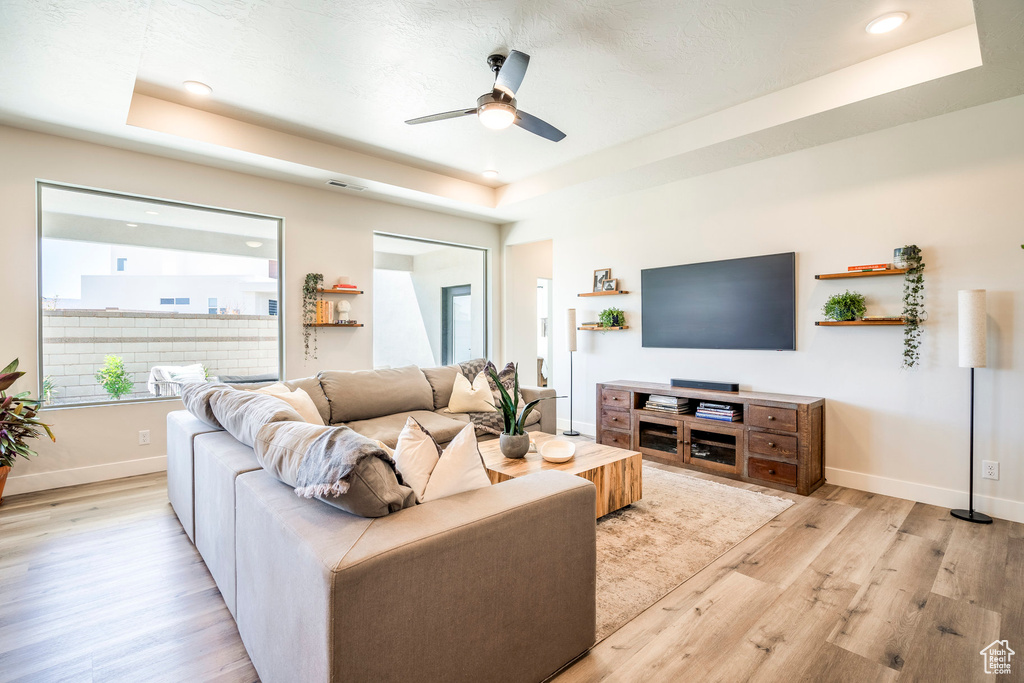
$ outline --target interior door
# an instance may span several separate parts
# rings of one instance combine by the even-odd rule
[[[442,366],[472,360],[472,300],[471,285],[442,287]]]

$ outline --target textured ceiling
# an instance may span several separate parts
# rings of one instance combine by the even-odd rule
[[[314,136],[327,136],[357,148],[373,148],[468,173],[496,167],[503,182],[514,181],[623,142],[671,127],[972,23],[975,18],[970,0],[697,0],[549,2],[399,2],[388,0],[368,3],[196,0],[189,2],[154,0],[133,6],[145,16],[130,23],[142,30],[137,76],[139,90]],[[529,53],[533,61],[518,96],[521,108],[563,129],[569,136],[556,145],[518,129],[490,132],[470,117],[409,128],[404,119],[469,106],[491,86],[485,56],[512,48]],[[910,12],[910,21],[897,32],[872,37],[862,29],[871,18],[896,9]],[[184,79],[202,80],[216,89],[207,105],[175,95]]]

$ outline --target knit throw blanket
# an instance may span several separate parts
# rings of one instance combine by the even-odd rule
[[[297,473],[295,491],[298,495],[305,498],[326,497],[336,497],[348,492],[350,486],[349,479],[362,460],[375,457],[385,461],[394,471],[400,485],[404,483],[392,458],[381,448],[377,442],[367,438],[344,426],[338,426],[327,430],[311,442]]]
[[[459,364],[461,372],[471,383],[481,371],[484,371],[492,394],[492,402],[496,406],[500,404],[500,394],[490,372],[497,372],[499,379],[506,390],[511,394],[514,388],[515,367],[513,363],[509,363],[499,373],[492,362],[482,359],[476,359]],[[468,414],[477,434],[486,433],[497,435],[502,433],[504,426],[502,414],[500,411],[474,412]]]

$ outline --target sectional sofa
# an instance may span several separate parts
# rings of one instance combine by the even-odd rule
[[[168,415],[168,497],[187,535],[195,544],[219,588],[262,681],[540,681],[588,649],[595,638],[595,556],[594,486],[586,480],[559,472],[544,472],[412,507],[378,519],[360,518],[314,499],[304,499],[261,468],[253,449],[183,410]],[[469,417],[444,413],[457,367],[421,369],[415,367],[371,372],[329,372],[285,383],[308,392],[327,424],[343,424],[392,446],[409,414],[417,418],[439,441],[451,439]],[[554,430],[554,401],[544,401],[532,429]],[[548,390],[524,389],[524,397],[542,397]]]

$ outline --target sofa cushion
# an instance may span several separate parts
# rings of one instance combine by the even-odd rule
[[[297,389],[301,389],[306,392],[315,404],[324,424],[330,424],[330,404],[328,400],[318,377],[315,376],[285,381],[283,384],[293,391]]]
[[[491,482],[479,450],[475,434],[475,429],[471,424],[466,426],[455,436],[445,448],[430,475],[420,499],[421,502],[427,502],[469,491],[490,486]]]
[[[417,500],[421,500],[431,475],[441,455],[441,448],[428,432],[414,418],[409,417],[398,439],[397,445],[391,453],[397,468],[403,479],[415,492]]]
[[[421,369],[432,389],[434,410],[444,409],[448,406],[456,377],[461,373],[458,364],[434,368]]]
[[[319,378],[330,405],[330,424],[336,424],[381,417],[399,413],[421,410],[426,411],[433,410],[433,395],[430,384],[417,366],[408,366],[403,368],[367,371],[346,372],[330,371],[320,373]],[[404,418],[395,433],[395,439],[404,422]]]
[[[270,395],[287,403],[298,412],[305,422],[321,426],[325,424],[317,407],[307,392],[300,388],[292,390],[284,384],[277,383],[255,390],[255,393]]]
[[[253,448],[256,439],[256,435],[260,428],[269,423],[284,421],[304,422],[301,416],[285,402],[275,397],[250,391],[225,388],[213,394],[210,403],[213,414],[224,429],[242,443]]]
[[[456,375],[448,407],[451,412],[461,413],[484,412],[496,412],[494,400],[487,377],[481,371],[472,382],[460,373]]]
[[[350,422],[345,425],[364,436],[382,442],[392,449],[396,447],[399,436],[409,417],[413,418],[441,444],[447,443],[466,425],[465,421],[459,420],[430,411],[422,410],[417,410],[370,419]]]

